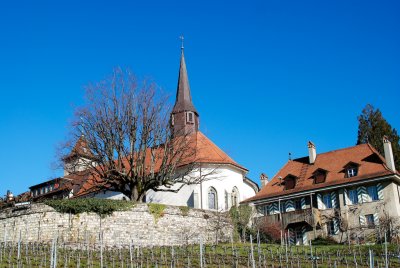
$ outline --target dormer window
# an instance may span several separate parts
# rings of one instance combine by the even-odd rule
[[[360,165],[356,163],[352,162],[350,162],[344,166],[345,177],[348,178],[354,177],[358,175],[358,170]]]
[[[346,172],[348,178],[357,176],[358,170],[358,168],[356,167],[351,167],[347,169]]]
[[[285,189],[286,190],[294,189],[296,184],[296,177],[292,175],[287,175],[289,176],[285,177],[284,181]]]
[[[313,176],[314,184],[324,183],[326,179],[327,173],[327,171],[322,169],[316,169],[318,170],[314,171]]]
[[[192,112],[187,112],[186,115],[186,122],[189,123],[194,123],[194,113]]]

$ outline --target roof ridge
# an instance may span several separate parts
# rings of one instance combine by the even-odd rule
[[[325,152],[319,153],[317,153],[317,157],[319,155],[323,155],[337,152],[346,150],[350,150],[355,148],[358,147],[362,147],[368,145],[366,144],[360,144],[356,145],[348,147],[338,149]],[[299,157],[292,160],[293,161],[308,157],[309,156],[302,156],[304,157]]]

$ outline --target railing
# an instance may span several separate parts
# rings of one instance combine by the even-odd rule
[[[258,218],[256,222],[264,221],[264,223],[268,224],[272,224],[281,223],[283,228],[285,228],[290,224],[305,222],[309,224],[309,225],[313,227],[319,222],[320,222],[320,212],[318,209],[314,208],[309,208],[307,209],[297,210],[289,212],[284,212],[280,214],[266,215]]]

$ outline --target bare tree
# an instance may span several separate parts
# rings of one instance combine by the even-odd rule
[[[86,89],[86,105],[76,111],[76,118],[73,124],[73,134],[71,140],[64,149],[63,159],[70,173],[91,177],[97,186],[111,188],[122,193],[134,201],[143,201],[145,195],[148,190],[178,192],[183,185],[199,183],[207,174],[195,177],[190,176],[196,168],[196,135],[186,134],[175,136],[170,124],[170,111],[167,97],[160,93],[160,88],[154,83],[146,81],[140,81],[129,71],[116,68],[111,77],[98,83],[88,85]],[[71,161],[71,148],[79,139],[84,145],[80,149],[80,161]],[[177,184],[181,187],[170,187]]]
[[[233,206],[229,211],[232,219],[233,225],[234,223],[235,228],[237,228],[238,232],[241,232],[241,236],[242,242],[246,242],[246,231],[251,218],[253,215],[253,210],[251,206],[247,205],[241,205],[237,207]]]

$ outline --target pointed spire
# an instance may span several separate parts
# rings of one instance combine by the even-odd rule
[[[184,55],[184,50],[183,45],[182,43],[181,52],[181,56],[179,74],[177,89],[176,97],[176,101],[172,111],[172,113],[177,113],[186,111],[190,111],[195,113],[198,114],[192,102],[189,83],[186,66]]]

